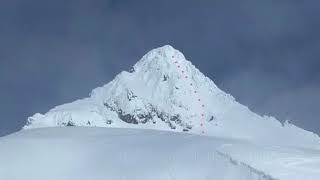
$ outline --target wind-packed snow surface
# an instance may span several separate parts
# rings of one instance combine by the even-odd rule
[[[320,141],[317,135],[297,127],[289,123],[281,123],[273,117],[263,116],[257,115],[244,106],[240,104],[230,95],[219,89],[210,79],[205,76],[185,58],[183,54],[169,45],[152,50],[142,57],[129,72],[121,72],[114,80],[102,87],[94,89],[88,98],[83,99],[67,104],[56,107],[44,114],[36,114],[28,119],[25,129],[45,127],[68,126],[85,126],[106,127],[139,128],[166,130],[182,132],[182,131],[210,136],[234,138],[242,139],[270,144],[276,144],[309,147],[320,147]]]
[[[0,138],[0,180],[7,180],[274,180],[278,179],[285,180],[319,180],[320,174],[320,151],[315,149],[257,145],[250,142],[240,140],[203,136],[190,134],[140,129],[70,127],[72,128],[49,128],[26,130],[4,137]]]

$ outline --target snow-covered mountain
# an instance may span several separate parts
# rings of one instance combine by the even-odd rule
[[[37,113],[28,119],[24,129],[38,128],[42,127],[73,126],[115,127],[128,128],[140,128],[166,130],[184,132],[220,137],[224,137],[241,139],[272,144],[283,144],[287,145],[320,147],[320,139],[316,134],[309,132],[288,123],[281,123],[273,117],[263,116],[258,115],[249,110],[246,106],[240,104],[230,95],[224,92],[216,86],[214,82],[201,73],[198,69],[187,60],[182,53],[170,46],[168,45],[152,50],[142,57],[129,72],[123,71],[112,81],[102,87],[97,88],[93,90],[89,97],[56,107],[44,114]]]
[[[318,180],[320,176],[320,138],[315,134],[304,130],[289,123],[281,123],[273,117],[261,116],[254,113],[239,103],[230,95],[219,89],[210,79],[206,77],[186,59],[182,53],[169,46],[165,46],[150,51],[135,65],[130,72],[122,72],[114,80],[102,87],[94,89],[89,97],[56,107],[44,114],[36,114],[29,118],[23,130],[14,134],[0,138],[0,179],[11,180],[31,179],[36,180],[68,180],[72,179],[83,180],[92,179],[139,180],[143,179],[164,180],[205,180],[209,179],[240,180]],[[73,127],[69,128],[63,126],[95,126],[90,128],[86,127]]]

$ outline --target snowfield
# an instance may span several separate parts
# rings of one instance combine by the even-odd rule
[[[224,180],[272,180],[276,179],[287,180],[318,180],[320,176],[320,150],[314,149],[304,149],[292,147],[270,146],[260,145],[237,139],[230,139],[201,136],[192,134],[150,130],[106,128],[88,128],[82,127],[66,128],[49,128],[26,130],[4,137],[0,138],[0,180],[7,180],[107,180]]]

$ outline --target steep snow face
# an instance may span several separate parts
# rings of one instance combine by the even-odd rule
[[[210,79],[205,76],[185,58],[183,54],[168,45],[150,51],[138,62],[134,66],[129,72],[121,72],[114,80],[102,87],[97,88],[92,91],[90,97],[67,104],[56,107],[43,115],[38,113],[28,119],[25,129],[44,127],[63,126],[87,126],[110,127],[142,128],[157,129],[175,131],[181,131],[212,136],[219,136],[236,138],[259,141],[266,143],[277,143],[290,145],[309,146],[319,146],[319,137],[312,133],[299,128],[290,124],[282,124],[273,117],[262,117],[252,112],[246,107],[238,103],[231,95],[227,94],[218,88]]]

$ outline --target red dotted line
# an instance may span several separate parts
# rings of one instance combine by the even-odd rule
[[[205,114],[203,113],[201,113],[201,117],[200,126],[202,130],[201,131],[202,134],[205,134],[204,128],[204,124]],[[178,69],[182,69],[181,64],[180,66],[178,61],[174,61],[174,62],[176,65]],[[181,74],[183,78],[184,75],[185,79],[188,79],[188,76],[183,74],[186,72],[183,70],[181,70]],[[201,104],[201,109],[202,109],[206,106],[203,104]],[[198,102],[201,102],[201,100],[202,99],[198,98]],[[176,57],[172,56],[172,59],[175,60],[175,58]],[[196,94],[198,93],[195,89],[194,93]],[[193,83],[190,83],[190,86],[193,86]],[[180,77],[177,78],[180,79]]]

